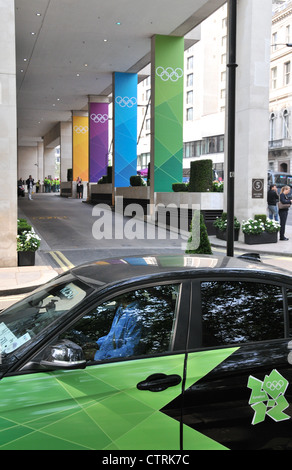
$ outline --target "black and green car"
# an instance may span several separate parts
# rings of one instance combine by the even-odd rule
[[[80,266],[56,278],[0,314],[0,449],[126,450],[267,449],[292,449],[292,279],[289,274],[255,261],[224,257],[179,255],[175,256],[150,256],[106,260]]]

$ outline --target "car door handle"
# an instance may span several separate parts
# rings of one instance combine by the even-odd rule
[[[154,392],[156,392],[163,391],[169,387],[175,386],[179,384],[182,380],[180,376],[175,374],[171,375],[161,374],[163,373],[156,373],[158,374],[153,374],[149,376],[146,380],[142,381],[137,384],[137,388],[144,391],[147,390]]]

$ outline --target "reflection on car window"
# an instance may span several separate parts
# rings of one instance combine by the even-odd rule
[[[292,289],[288,289],[286,290],[287,294],[287,302],[288,306],[289,324],[289,337],[292,338]]]
[[[109,359],[154,354],[170,351],[172,347],[172,339],[176,317],[179,289],[179,285],[167,285],[144,288],[122,295],[100,305],[82,318],[68,331],[59,338],[62,339],[69,339],[82,347],[87,360],[96,362]]]
[[[221,282],[203,282],[201,286],[202,298],[202,326],[203,346],[209,346],[226,345],[234,343],[241,343],[266,340],[280,338],[284,337],[284,319],[282,293],[281,287],[272,285],[267,285],[259,283],[245,282]]]
[[[29,341],[58,318],[69,311],[85,298],[84,297],[93,289],[78,281],[74,281],[70,280],[70,282],[63,282],[56,285],[52,283],[51,286],[40,290],[4,311],[0,316],[0,349],[2,356],[15,351],[21,346]]]

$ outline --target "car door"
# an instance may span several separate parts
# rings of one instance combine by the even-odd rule
[[[288,449],[292,447],[291,428],[292,378],[290,332],[286,306],[290,304],[291,293],[288,289],[288,303],[285,287],[273,280],[269,281],[260,279],[234,279],[195,281],[193,285],[193,310],[187,366],[186,390],[183,399],[183,435],[184,449]]]
[[[177,419],[181,414],[181,404],[174,408],[171,404],[177,396],[181,396],[184,380],[185,350],[188,327],[190,282],[174,283],[141,287],[129,292],[118,293],[98,304],[69,325],[44,350],[37,353],[31,360],[29,365],[23,368],[27,372],[3,378],[0,384],[0,403],[1,449],[180,449],[181,427]],[[47,350],[61,341],[71,341],[83,348],[88,363],[84,370],[63,370],[33,373],[34,368],[45,357]],[[114,328],[121,320],[121,304],[127,316],[122,327]],[[129,322],[130,307],[134,313],[135,322],[140,324],[141,331],[134,325],[133,316]],[[114,348],[101,348],[108,341]],[[127,337],[127,347],[123,348],[122,341]],[[161,409],[171,409],[168,416]],[[130,333],[124,333],[127,327]],[[103,355],[96,354],[102,350]]]

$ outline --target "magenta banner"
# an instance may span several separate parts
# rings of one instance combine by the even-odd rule
[[[89,126],[90,130],[89,139],[89,182],[96,182],[103,176],[107,174],[108,158],[108,103],[90,103],[89,108]]]

